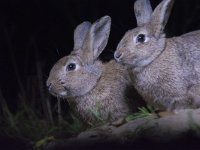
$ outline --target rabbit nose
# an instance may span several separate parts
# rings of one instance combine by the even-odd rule
[[[52,83],[47,82],[47,87],[49,91],[50,91],[52,87]]]
[[[114,56],[117,61],[120,61],[121,56],[122,58],[123,53],[119,52],[115,52]]]

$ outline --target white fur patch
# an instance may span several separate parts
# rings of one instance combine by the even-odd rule
[[[61,96],[66,96],[67,94],[67,92],[65,91],[63,91],[58,94]]]

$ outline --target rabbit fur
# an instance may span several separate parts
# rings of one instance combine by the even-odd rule
[[[134,5],[134,10],[136,17],[138,27],[128,31],[127,32],[119,43],[115,52],[114,56],[117,62],[127,65],[133,85],[146,102],[160,110],[176,111],[187,108],[198,108],[200,105],[200,30],[194,31],[177,37],[167,38],[165,36],[164,29],[169,17],[174,1],[172,0],[164,0],[152,11],[151,5],[149,0],[137,0]]]
[[[47,85],[49,89],[50,93],[57,97],[61,97],[68,100],[69,105],[72,111],[81,119],[85,122],[89,124],[96,124],[99,120],[104,121],[114,121],[126,116],[130,113],[136,110],[137,104],[134,100],[135,92],[134,88],[131,84],[127,68],[117,63],[113,60],[106,63],[101,62],[98,57],[106,46],[110,32],[111,20],[110,16],[104,16],[92,24],[86,21],[77,26],[74,32],[74,48],[70,55],[64,57],[59,60],[53,67],[50,72],[49,77],[47,81]]]

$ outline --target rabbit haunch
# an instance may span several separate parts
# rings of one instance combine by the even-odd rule
[[[136,110],[138,103],[134,100],[135,94],[134,96],[135,90],[131,84],[127,69],[127,68],[117,63],[113,60],[106,63],[102,63],[102,62],[98,60],[98,57],[104,49],[107,43],[110,31],[110,27],[111,21],[110,17],[105,16],[92,24],[88,22],[84,22],[77,26],[74,32],[74,49],[71,54],[65,57],[60,59],[53,67],[50,73],[47,81],[47,85],[51,94],[55,96],[64,98],[68,100],[71,110],[79,117],[85,122],[94,124],[98,122],[99,118],[102,121],[114,121],[122,117],[126,116],[130,113]]]
[[[169,38],[165,38],[164,29],[170,14],[171,9],[173,4],[173,0],[164,0],[157,6],[153,12],[149,0],[137,0],[134,7],[137,21],[138,27],[127,32],[118,45],[115,55],[117,61],[127,65],[133,84],[139,93],[144,99],[147,102],[161,110],[174,110],[188,108],[198,108],[200,105],[200,30],[188,33],[178,37]],[[138,40],[138,35],[143,35],[143,40]],[[146,14],[151,14],[148,16],[142,16]]]

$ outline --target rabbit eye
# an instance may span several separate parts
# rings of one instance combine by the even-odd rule
[[[140,43],[144,43],[146,39],[145,35],[143,34],[139,34],[136,39],[137,42]]]
[[[76,64],[75,63],[71,63],[67,66],[67,70],[70,71],[77,69],[76,68]]]

